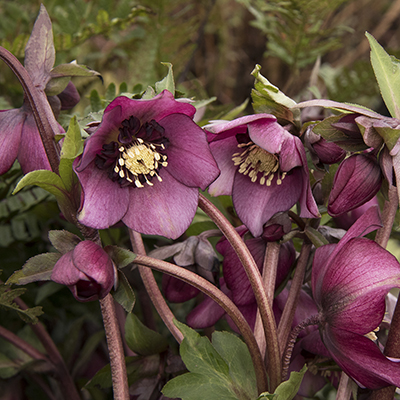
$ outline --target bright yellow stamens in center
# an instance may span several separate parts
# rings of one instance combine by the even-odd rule
[[[121,178],[125,178],[128,182],[133,182],[127,171],[133,175],[135,185],[140,188],[144,186],[138,177],[142,176],[148,185],[153,186],[153,183],[150,182],[149,178],[156,176],[161,183],[162,179],[158,174],[158,171],[161,166],[165,168],[168,164],[166,160],[168,156],[160,154],[156,149],[154,144],[145,143],[142,139],[138,138],[136,142],[130,147],[126,149],[123,145],[119,149],[121,155],[118,160],[117,165],[115,165],[114,170]],[[160,145],[162,149],[164,149],[164,145]]]
[[[241,152],[233,154],[232,159],[235,166],[239,166],[238,172],[249,176],[252,182],[256,182],[258,177],[258,173],[262,174],[259,183],[262,185],[270,186],[275,174],[279,168],[279,162],[276,156],[270,153],[251,142],[247,143],[238,144],[239,149],[245,147],[245,150]],[[282,172],[282,175],[277,177],[277,184],[280,185],[287,174]]]

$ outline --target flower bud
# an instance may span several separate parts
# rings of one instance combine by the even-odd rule
[[[73,250],[66,253],[58,260],[53,270],[51,278],[54,282],[68,286],[75,298],[79,301],[85,302],[104,298],[110,291],[114,284],[115,278],[115,268],[114,263],[102,247],[91,241],[82,241]]]
[[[329,197],[328,206],[328,213],[332,216],[336,216],[355,209],[373,198],[380,189],[383,177],[378,163],[376,157],[372,154],[364,153],[351,156],[341,163],[335,175],[332,190]]]

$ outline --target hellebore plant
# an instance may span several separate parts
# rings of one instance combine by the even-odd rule
[[[228,122],[216,122],[204,127],[208,133],[211,151],[215,158],[221,171],[221,175],[210,187],[210,192],[213,196],[226,195],[232,195],[233,204],[239,217],[255,237],[261,235],[264,224],[277,212],[287,211],[299,201],[300,207],[300,216],[306,218],[318,218],[319,214],[317,206],[311,192],[306,158],[304,147],[299,138],[295,137],[278,124],[274,115],[258,114],[239,118]]]
[[[344,371],[361,385],[370,389],[376,389],[391,385],[400,386],[400,360],[392,360],[383,355],[379,345],[366,336],[379,327],[385,314],[385,295],[393,288],[400,287],[400,265],[394,256],[373,241],[362,236],[379,227],[378,207],[371,207],[364,215],[359,218],[337,245],[326,245],[317,249],[314,260],[312,274],[312,286],[314,298],[319,310],[319,325],[322,339],[331,356]]]
[[[190,104],[176,101],[171,93],[166,90],[150,100],[133,100],[123,96],[117,98],[105,109],[102,122],[86,142],[83,154],[75,160],[74,167],[83,189],[83,205],[77,217],[82,224],[98,229],[102,229],[112,226],[120,220],[130,228],[145,234],[156,234],[175,239],[184,233],[192,221],[197,208],[199,187],[204,191],[219,174],[219,170],[210,152],[204,132],[192,121],[196,109]]]

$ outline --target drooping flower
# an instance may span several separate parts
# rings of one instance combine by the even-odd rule
[[[378,192],[382,184],[383,176],[375,155],[371,153],[363,153],[359,154],[355,154],[343,161],[336,172],[332,188],[328,202],[328,213],[332,216],[336,216],[355,209],[372,199]]]
[[[158,248],[152,251],[148,255],[152,257],[165,260],[166,259],[172,257],[175,264],[196,273],[211,282],[215,284],[215,277],[218,270],[219,260],[212,246],[208,240],[200,236],[191,236],[183,242],[174,243],[175,244]],[[189,300],[194,297],[199,293],[198,289],[170,275],[164,274],[162,278],[162,286],[163,292],[167,300],[174,303],[184,302]]]
[[[279,125],[274,116],[267,114],[257,114],[239,118],[228,122],[218,122],[205,126],[207,132],[211,150],[221,171],[221,175],[210,187],[209,191],[213,196],[226,195],[232,195],[233,203],[240,219],[250,230],[253,236],[260,236],[263,230],[263,226],[275,213],[289,210],[296,202],[300,203],[301,211],[299,216],[307,218],[319,217],[318,209],[311,192],[305,151],[302,142]]]
[[[105,297],[110,291],[114,284],[115,276],[115,268],[112,260],[102,247],[91,241],[82,241],[76,245],[74,249],[62,255],[55,265],[50,279],[58,283],[68,286],[72,293],[76,299],[83,302],[101,299]]]
[[[226,239],[222,239],[217,244],[217,250],[224,256],[223,265],[223,278],[220,279],[220,287],[223,292],[229,296],[239,309],[247,320],[252,329],[255,323],[257,308],[257,303],[250,282],[242,265],[233,248]],[[201,328],[214,325],[225,313],[223,309],[211,299],[207,297],[187,316],[187,323],[194,328]],[[277,271],[276,287],[278,287],[284,280],[295,258],[295,252],[293,244],[289,241],[281,245]],[[244,240],[254,258],[257,265],[262,273],[264,259],[267,242],[261,237]],[[244,235],[248,230],[243,227],[237,228],[239,234]],[[231,327],[235,329],[233,322]],[[227,318],[229,323],[231,318]]]
[[[337,245],[326,245],[317,249],[314,259],[312,273],[312,292],[320,314],[320,333],[324,344],[335,362],[352,378],[365,387],[375,389],[391,385],[400,386],[400,363],[391,360],[384,356],[377,344],[366,335],[378,328],[382,321],[385,311],[385,296],[392,288],[400,287],[400,265],[395,257],[372,240],[362,237],[380,226],[377,207],[372,207],[357,220]]]
[[[107,228],[121,220],[129,227],[141,233],[162,235],[174,239],[182,235],[192,221],[197,208],[199,186],[203,191],[218,176],[219,170],[212,156],[204,132],[191,120],[196,110],[192,105],[176,101],[171,93],[166,90],[150,100],[134,100],[121,96],[112,101],[106,109],[101,123],[86,142],[83,154],[75,160],[74,167],[83,189],[83,202],[78,218],[80,222],[88,226],[99,229]]]

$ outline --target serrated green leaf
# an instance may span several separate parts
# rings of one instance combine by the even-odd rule
[[[106,100],[108,101],[112,101],[116,96],[116,87],[114,83],[110,83],[106,90],[105,97]]]
[[[292,109],[296,104],[296,102],[287,96],[276,87],[273,85],[260,73],[261,66],[257,64],[251,74],[255,77],[255,84],[251,94],[253,104],[253,108],[256,113],[269,113],[275,115],[279,121],[281,120],[290,122],[300,128],[301,125],[300,110]]]
[[[29,259],[24,265],[22,269],[13,273],[7,281],[6,284],[8,285],[12,284],[23,285],[33,282],[46,280],[50,280],[51,274],[54,266],[61,256],[61,254],[57,253],[43,253],[35,256]]]
[[[162,62],[161,64],[168,67],[168,72],[166,76],[160,81],[155,83],[155,88],[156,94],[160,94],[163,90],[167,90],[174,95],[175,95],[175,86],[173,74],[173,68],[171,63]]]
[[[134,313],[128,313],[125,324],[125,338],[128,345],[131,350],[140,355],[149,355],[161,353],[167,349],[168,343],[164,336],[146,327],[138,318]]]
[[[16,312],[23,321],[29,323],[37,323],[38,321],[37,316],[43,315],[42,307],[35,307],[24,310],[20,309],[18,305],[12,301],[24,293],[27,290],[23,288],[8,290],[6,286],[2,285],[0,288],[0,307]]]
[[[118,269],[120,269],[124,268],[133,262],[136,257],[136,254],[131,251],[117,246],[109,245],[104,247],[104,249],[111,258],[115,264]]]
[[[35,170],[25,175],[18,183],[12,194],[15,194],[25,187],[29,185],[34,185],[38,186],[47,191],[55,196],[58,201],[64,202],[66,198],[66,189],[64,184],[60,176],[53,172],[48,170]]]
[[[276,400],[292,400],[297,394],[299,390],[303,377],[307,370],[307,366],[305,364],[302,369],[298,372],[294,371],[290,374],[289,380],[282,382],[273,393],[277,395]]]
[[[309,226],[307,226],[305,232],[305,233],[312,243],[316,248],[320,247],[329,243],[325,237],[319,232],[315,229]]]
[[[383,99],[390,113],[393,118],[400,118],[400,61],[393,56],[389,56],[380,44],[375,39],[375,38],[366,31],[366,36],[369,42],[371,49],[371,62],[381,93]]]
[[[102,102],[98,93],[97,90],[93,89],[90,94],[90,101],[91,111],[93,112],[97,112],[103,109]]]
[[[73,250],[82,240],[76,235],[68,231],[64,230],[50,230],[48,236],[50,241],[57,251],[63,254]]]
[[[126,312],[131,313],[134,307],[136,299],[135,294],[132,288],[124,274],[120,271],[118,271],[118,287],[116,291],[112,293],[114,299],[124,308]]]
[[[71,120],[67,131],[64,139],[61,151],[61,158],[74,159],[83,152],[83,144],[80,127],[77,121],[77,117],[75,115]]]
[[[70,62],[72,63],[60,64],[55,67],[50,71],[50,75],[52,78],[65,77],[75,77],[73,76],[84,77],[98,76],[101,74],[98,72],[90,69],[84,65],[80,65],[75,62]]]
[[[245,343],[239,338],[232,333],[215,331],[212,335],[212,344],[227,364],[229,368],[229,373],[236,387],[235,393],[241,392],[243,397],[239,397],[253,399],[257,397],[257,383],[253,363],[248,349]]]

